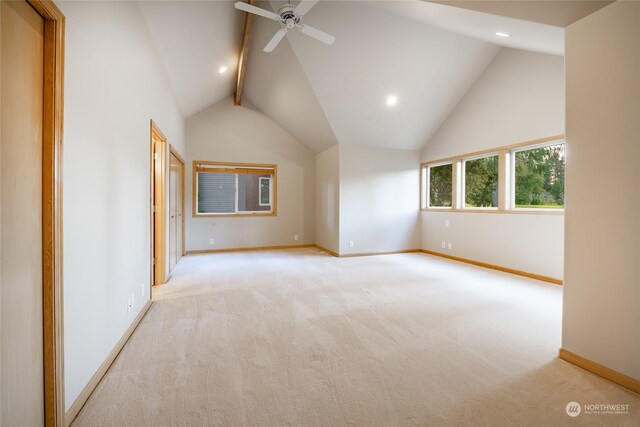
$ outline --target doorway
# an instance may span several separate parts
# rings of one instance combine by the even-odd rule
[[[169,184],[169,273],[171,273],[176,265],[184,254],[184,194],[185,162],[174,147],[170,145],[170,161]]]
[[[60,426],[64,424],[61,268],[61,168],[64,16],[50,0],[0,2],[0,167],[0,310],[2,314],[0,324],[0,425],[35,425]]]
[[[165,283],[167,279],[165,233],[165,223],[166,165],[167,139],[152,120],[151,123],[151,190],[150,194],[151,220],[151,286],[159,285]]]

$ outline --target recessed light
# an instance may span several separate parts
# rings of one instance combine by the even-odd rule
[[[391,95],[387,97],[386,102],[387,106],[392,106],[396,105],[398,100],[397,96],[393,95]]]
[[[496,32],[495,34],[500,37],[509,38],[510,36],[509,34],[501,32]]]
[[[226,72],[228,68],[226,67],[228,66],[220,66],[218,70],[219,73],[222,74]]]

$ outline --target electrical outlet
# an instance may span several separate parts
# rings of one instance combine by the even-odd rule
[[[352,248],[354,247],[354,243],[353,241],[349,241],[349,247]]]
[[[299,240],[299,235],[297,234],[294,235],[294,240],[297,241]]]
[[[145,285],[143,282],[141,285],[140,283],[141,293],[141,297],[144,297],[145,293]]]
[[[442,242],[442,243],[441,245],[444,250],[446,247],[446,242]]]
[[[450,225],[450,224],[449,220],[445,220],[445,227],[449,227]]]
[[[215,243],[215,242],[214,238],[210,238],[209,240],[209,244],[212,245],[216,244]]]
[[[452,243],[449,243],[448,245],[448,249],[451,250],[452,248]]]

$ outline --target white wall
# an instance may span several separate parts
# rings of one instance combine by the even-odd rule
[[[510,214],[486,214],[431,212],[423,212],[423,234],[426,238],[427,244],[424,249],[452,255],[472,260],[479,261],[554,278],[562,278],[563,240],[562,232],[564,217],[560,216]],[[541,230],[550,230],[560,233],[559,238],[546,231],[547,239],[541,238]],[[441,248],[442,242],[454,244],[452,250]],[[444,226],[448,219],[449,227]]]
[[[63,177],[64,186],[63,205],[64,217],[63,232],[65,399],[68,409],[124,333],[149,297],[150,271],[150,118],[156,122],[169,140],[180,152],[184,152],[184,122],[147,33],[145,23],[135,2],[60,2],[59,7],[66,16],[65,81],[65,105]],[[126,309],[127,299],[135,293],[135,307],[129,314]],[[144,297],[141,293],[141,283],[145,288]]]
[[[428,161],[564,133],[564,73],[562,57],[503,48],[434,136],[426,145],[422,157],[423,161]],[[422,212],[422,248],[429,250],[560,279],[563,277],[563,217],[550,215],[454,213]],[[454,245],[451,250],[440,247],[443,241]],[[450,220],[450,227],[443,226],[445,218]]]
[[[616,2],[569,26],[566,31],[567,123],[566,252],[562,348],[640,380],[640,190],[640,81],[640,2]]]
[[[244,98],[242,107],[235,107],[230,97],[187,119],[186,130],[187,141],[185,206],[186,222],[186,251],[214,249],[309,244],[315,243],[314,228],[314,187],[315,169],[313,153],[270,118],[257,110]],[[194,160],[252,163],[278,164],[277,216],[245,217],[192,217],[192,165]],[[209,245],[209,238],[214,238],[215,244]],[[299,241],[294,240],[294,234],[299,234]]]
[[[377,148],[363,145],[343,144],[339,146],[340,192],[340,235],[339,254],[387,252],[420,248],[419,199],[419,173],[420,151]],[[354,241],[354,247],[349,246],[350,241]]]
[[[502,48],[483,73],[451,114],[426,145],[423,151],[423,159],[430,160],[511,144],[564,133],[564,61],[562,57],[506,48]]]
[[[315,210],[315,235],[316,239],[315,243],[336,253],[339,253],[340,199],[340,194],[339,145],[334,146],[316,155],[315,160],[315,193],[316,197]]]

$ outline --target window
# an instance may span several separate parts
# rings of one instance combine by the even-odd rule
[[[498,155],[490,156],[464,161],[464,194],[465,208],[498,208],[499,163],[499,159]]]
[[[271,200],[271,177],[259,177],[259,206],[270,206],[271,204],[270,200]]]
[[[428,189],[429,193],[428,204],[429,207],[445,208],[452,208],[452,195],[453,183],[452,170],[453,168],[451,163],[447,164],[436,166],[430,166],[427,168],[428,174]]]
[[[235,164],[195,161],[193,181],[194,185],[193,212],[194,216],[237,215],[276,215],[276,201],[274,196],[276,185],[277,165],[243,164]]]
[[[564,214],[565,147],[564,134],[551,137],[499,147],[477,152],[444,158],[421,164],[420,175],[421,194],[420,205],[421,210],[447,210],[455,212],[486,212],[513,213]]]
[[[514,160],[514,192],[513,207],[520,209],[560,209],[564,207],[564,183],[565,167],[564,144],[551,145],[528,149],[514,150],[513,154]]]

